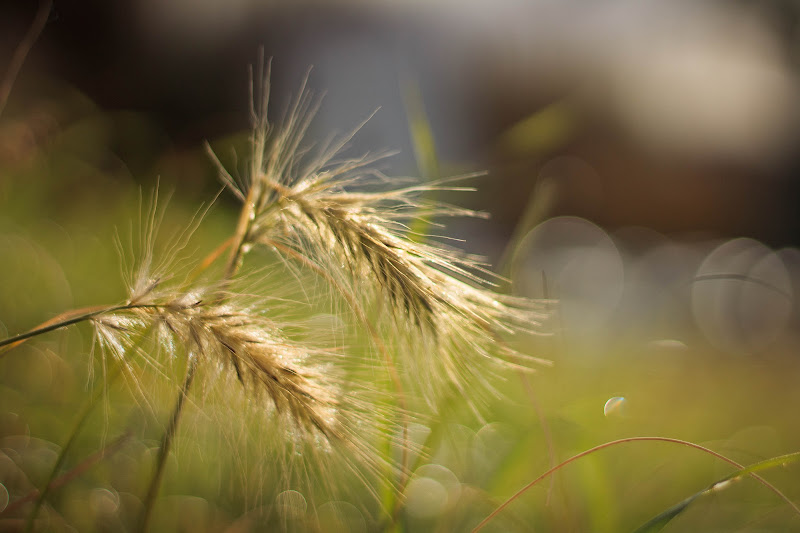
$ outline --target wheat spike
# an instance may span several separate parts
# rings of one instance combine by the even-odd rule
[[[263,96],[254,115],[252,140],[254,153],[250,172],[238,183],[217,162],[224,181],[244,203],[250,214],[245,240],[249,243],[288,247],[325,270],[330,278],[342,281],[351,295],[357,295],[365,307],[387,301],[389,320],[383,320],[386,333],[400,332],[404,351],[419,353],[421,346],[434,355],[421,362],[411,357],[410,366],[442,370],[448,381],[463,390],[469,380],[482,378],[485,366],[527,366],[536,359],[499,345],[499,336],[520,331],[541,332],[547,315],[547,303],[502,295],[491,290],[490,273],[480,261],[433,240],[412,239],[408,231],[409,222],[417,217],[482,216],[473,211],[427,201],[420,197],[433,190],[473,190],[444,182],[391,188],[390,180],[370,167],[380,156],[341,158],[341,151],[359,128],[312,151],[302,143],[319,103],[303,85],[290,107],[288,118],[278,128],[266,119],[267,89],[260,90]],[[387,189],[374,193],[376,183]],[[267,76],[260,82],[268,88]]]

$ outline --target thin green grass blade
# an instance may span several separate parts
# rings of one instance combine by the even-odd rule
[[[729,480],[746,475],[773,468],[780,466],[787,466],[800,460],[800,452],[794,452],[792,453],[768,459],[754,464],[731,475],[723,481]]]
[[[578,119],[573,103],[566,98],[550,104],[516,123],[503,134],[500,141],[504,148],[515,154],[536,155],[542,155],[547,154],[565,145],[573,135],[577,125]]]
[[[433,133],[430,122],[425,111],[424,104],[419,86],[414,80],[406,80],[404,84],[403,96],[409,127],[409,131],[418,168],[424,181],[434,181],[440,178],[440,167]],[[424,240],[423,236],[427,235],[431,221],[426,217],[417,218],[411,225],[409,235],[414,240]]]
[[[197,357],[192,357],[187,362],[186,372],[182,386],[163,436],[156,461],[156,465],[144,500],[139,529],[143,533],[149,531],[153,511],[163,479],[167,459],[171,451],[172,443],[177,432],[182,412],[198,367]]]
[[[97,389],[90,399],[86,401],[79,414],[67,441],[61,450],[35,502],[32,510],[28,517],[26,524],[25,531],[31,531],[36,518],[42,505],[48,497],[53,483],[76,439],[81,430],[84,426],[90,415],[108,388],[121,373],[121,365],[116,365],[115,369],[108,377],[105,385]]]
[[[693,495],[664,511],[643,525],[636,529],[633,533],[655,533],[662,530],[670,521],[682,513],[692,502],[705,495],[720,491],[727,487],[730,482],[751,474],[761,471],[787,465],[800,460],[800,452],[793,453],[772,458],[756,463],[748,467],[739,470],[723,478],[701,491]]]
[[[670,521],[681,513],[695,500],[706,493],[709,489],[705,489],[695,494],[664,511],[635,530],[634,533],[654,533],[662,530]]]
[[[455,412],[455,407],[457,398],[455,394],[450,394],[444,396],[439,402],[437,411],[439,420],[435,422],[431,421],[430,427],[431,431],[426,436],[420,447],[419,452],[412,463],[408,465],[408,475],[411,476],[434,452],[442,441],[446,429],[443,421],[449,419],[449,415]],[[385,533],[401,533],[406,530],[404,518],[402,514],[404,501],[401,493],[399,498],[393,494],[391,500],[383,500],[387,502],[392,501],[392,507],[384,507],[392,513],[379,529]]]
[[[385,481],[382,485],[382,492],[381,496],[382,508],[387,512],[386,527],[382,530],[388,533],[401,533],[402,529],[395,519],[394,512],[401,504],[398,493],[392,482],[394,475],[391,466],[391,460],[394,452],[391,435],[387,435],[383,440],[379,449],[385,461],[386,466]]]
[[[92,396],[86,402],[80,411],[68,440],[62,448],[45,483],[36,500],[26,523],[26,531],[30,531],[41,507],[49,495],[53,483],[76,439],[97,404],[110,387],[122,373],[122,364],[116,364],[107,376],[103,387],[99,387]],[[133,344],[131,350],[137,350],[143,341],[149,334],[152,328],[146,328]],[[84,320],[88,317],[95,316],[98,313],[89,313],[77,318]]]

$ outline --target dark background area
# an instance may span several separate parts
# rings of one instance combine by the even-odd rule
[[[523,381],[511,374],[484,376],[503,396],[490,400],[479,420],[470,401],[424,406],[413,438],[440,440],[413,474],[401,512],[404,531],[469,530],[503,501],[558,462],[612,439],[661,435],[696,443],[746,465],[800,450],[797,416],[800,339],[800,283],[798,5],[795,1],[604,0],[414,0],[280,2],[269,0],[56,0],[49,20],[23,65],[0,121],[0,338],[11,337],[66,311],[129,299],[123,274],[138,261],[150,262],[135,246],[147,229],[147,209],[158,198],[156,261],[222,187],[202,143],[207,140],[232,175],[247,172],[249,114],[247,65],[258,62],[260,45],[272,62],[270,117],[277,122],[313,65],[307,85],[325,98],[308,135],[309,143],[348,132],[378,110],[353,139],[347,155],[396,149],[398,154],[377,163],[387,176],[456,176],[486,170],[471,182],[478,192],[436,198],[490,212],[490,220],[454,219],[432,232],[466,239],[445,245],[489,256],[501,293],[552,300],[552,314],[542,325],[543,336],[513,335],[522,352],[554,362]],[[135,382],[109,382],[89,329],[79,325],[44,335],[0,356],[0,513],[43,488],[60,452],[80,432],[61,470],[81,475],[53,491],[41,512],[43,530],[119,531],[138,523],[156,455],[180,385],[182,357],[153,366],[131,354]],[[234,373],[216,389],[190,397],[156,509],[154,531],[259,530],[278,522],[304,531],[339,521],[345,531],[395,530],[376,505],[360,511],[354,505],[376,499],[375,487],[355,487],[351,495],[315,497],[316,473],[306,488],[277,484],[284,461],[266,450],[286,450],[283,432],[239,412]],[[799,523],[791,508],[753,480],[710,486],[734,470],[708,454],[639,441],[576,461],[550,479],[525,494],[494,523],[498,531],[629,531],[679,502],[693,502],[675,526],[683,530],[788,531]],[[265,250],[253,250],[253,270],[262,273],[269,315],[290,314],[290,335],[310,344],[328,340],[339,351],[380,362],[359,322],[338,297]],[[223,191],[180,256],[187,271],[229,241],[241,209],[234,195]],[[0,76],[31,23],[38,1],[0,3]],[[797,467],[778,458],[764,475],[794,502],[800,501]],[[74,423],[91,390],[108,394],[82,431]],[[132,436],[119,452],[98,455],[122,431]],[[21,506],[4,523],[17,528],[31,511]],[[387,380],[368,384],[398,406]],[[412,390],[420,378],[412,364],[407,375]],[[406,342],[390,346],[405,357]]]
[[[354,142],[357,150],[399,149],[400,155],[388,162],[390,174],[419,174],[408,124],[407,87],[417,86],[444,174],[488,168],[476,205],[491,212],[498,236],[510,235],[538,182],[547,177],[558,184],[548,215],[579,215],[610,229],[642,225],[673,236],[750,236],[775,247],[800,244],[797,138],[797,8],[793,2],[747,3],[613,2],[601,7],[578,2],[502,2],[490,10],[478,3],[334,3],[208,2],[131,0],[116,2],[55,0],[50,19],[23,68],[6,114],[11,116],[53,80],[75,88],[104,110],[138,112],[156,124],[159,132],[146,146],[120,154],[137,178],[146,179],[163,153],[196,149],[204,139],[217,139],[248,128],[247,70],[261,45],[273,60],[273,113],[283,107],[313,64],[309,85],[327,96],[314,133],[324,137],[331,130],[345,131],[381,107]],[[0,14],[0,64],[6,64],[34,16],[38,2],[6,2]],[[515,125],[539,116],[529,140],[507,142]],[[214,180],[210,164],[202,179]]]

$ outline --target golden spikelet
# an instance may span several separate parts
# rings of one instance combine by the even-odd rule
[[[200,366],[220,370],[230,369],[249,393],[267,398],[277,413],[285,413],[299,426],[308,430],[317,430],[327,437],[336,438],[336,432],[328,413],[337,410],[337,399],[331,392],[332,384],[326,382],[321,372],[308,363],[309,353],[285,339],[273,322],[262,317],[238,308],[231,303],[219,304],[206,300],[198,294],[184,294],[167,301],[143,300],[138,306],[95,317],[93,321],[104,345],[112,348],[125,345],[119,338],[123,333],[129,335],[151,328],[156,330],[161,345],[169,356],[177,356],[175,347],[179,346],[189,357],[198,359]]]
[[[278,128],[268,122],[265,109],[269,90],[266,72],[258,112],[254,112],[252,167],[242,183],[233,179],[217,161],[223,181],[244,203],[241,233],[247,245],[262,244],[303,259],[345,291],[347,300],[379,313],[382,332],[399,343],[400,351],[418,356],[404,358],[410,371],[425,370],[462,390],[475,380],[485,381],[486,367],[517,366],[527,368],[536,359],[516,352],[503,343],[500,336],[521,331],[539,333],[547,314],[547,303],[498,294],[491,289],[485,264],[431,239],[410,238],[408,224],[418,217],[482,216],[473,211],[427,201],[420,196],[433,190],[473,190],[449,186],[446,180],[431,184],[391,188],[390,180],[369,167],[378,157],[341,158],[341,151],[358,129],[313,151],[302,143],[318,103],[303,86],[294,100],[284,124]],[[430,384],[432,389],[441,388],[441,381]],[[386,190],[374,192],[377,184]]]
[[[164,260],[156,261],[154,251],[159,216],[154,199],[145,220],[136,251],[116,243],[128,267],[125,276],[130,298],[125,302],[94,313],[90,319],[98,346],[120,364],[141,398],[148,402],[148,394],[137,377],[142,363],[150,370],[167,377],[175,372],[165,370],[170,362],[186,360],[196,366],[198,377],[207,391],[217,390],[227,404],[247,404],[251,413],[224,413],[229,420],[244,416],[242,423],[264,425],[268,442],[258,444],[277,466],[274,488],[312,488],[313,484],[335,493],[337,489],[336,475],[324,475],[334,467],[356,476],[369,490],[377,490],[377,480],[396,470],[375,447],[390,442],[399,444],[396,412],[390,412],[392,404],[372,381],[361,380],[360,375],[380,376],[367,360],[344,356],[340,348],[327,349],[293,341],[267,306],[273,300],[264,294],[241,290],[244,280],[227,279],[205,284],[180,282],[179,254],[193,228],[168,239]],[[144,336],[154,340],[158,353],[141,347]],[[323,474],[319,480],[309,480],[310,470]]]

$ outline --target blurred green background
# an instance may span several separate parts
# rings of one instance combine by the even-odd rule
[[[338,493],[320,496],[272,482],[279,458],[262,456],[257,421],[232,415],[226,397],[213,395],[188,410],[166,473],[153,524],[156,531],[468,531],[513,493],[557,463],[603,442],[634,436],[664,436],[698,443],[745,465],[800,450],[798,312],[794,303],[800,282],[800,220],[797,216],[797,8],[794,2],[608,2],[601,6],[575,2],[383,2],[379,3],[159,2],[142,0],[116,3],[58,1],[21,71],[0,120],[0,327],[3,338],[22,332],[66,310],[125,299],[113,237],[136,225],[139,202],[159,181],[162,194],[172,194],[162,232],[183,228],[201,203],[210,201],[221,187],[201,144],[207,138],[228,168],[246,171],[248,118],[247,65],[255,61],[259,44],[273,59],[273,117],[279,117],[311,64],[310,87],[327,94],[310,136],[319,142],[335,131],[348,131],[380,106],[347,153],[399,149],[379,166],[386,174],[432,178],[488,169],[488,175],[472,181],[479,191],[441,199],[491,213],[491,220],[453,220],[436,232],[464,240],[466,250],[487,256],[508,282],[501,289],[532,298],[556,298],[560,304],[547,326],[552,336],[514,339],[521,350],[554,361],[524,383],[517,374],[497,377],[504,398],[488,401],[480,421],[460,399],[426,409],[410,433],[427,450],[418,462],[394,526],[366,488],[343,480]],[[538,484],[486,526],[486,531],[628,531],[735,470],[717,458],[676,444],[631,441],[583,458]],[[42,486],[71,433],[82,405],[103,386],[88,327],[79,326],[36,339],[0,357],[0,513],[0,530],[23,530],[32,505],[15,503]],[[149,376],[147,406],[122,381],[112,383],[58,471],[67,477],[40,512],[37,529],[52,531],[134,531],[177,384]],[[800,531],[800,515],[756,480],[744,479],[691,504],[664,531]],[[225,241],[235,227],[238,205],[223,193],[191,242],[197,260]],[[3,8],[0,65],[7,65],[34,15],[36,3],[21,2]],[[762,473],[793,502],[800,502],[797,464]],[[320,305],[303,312],[306,318],[331,311]]]

